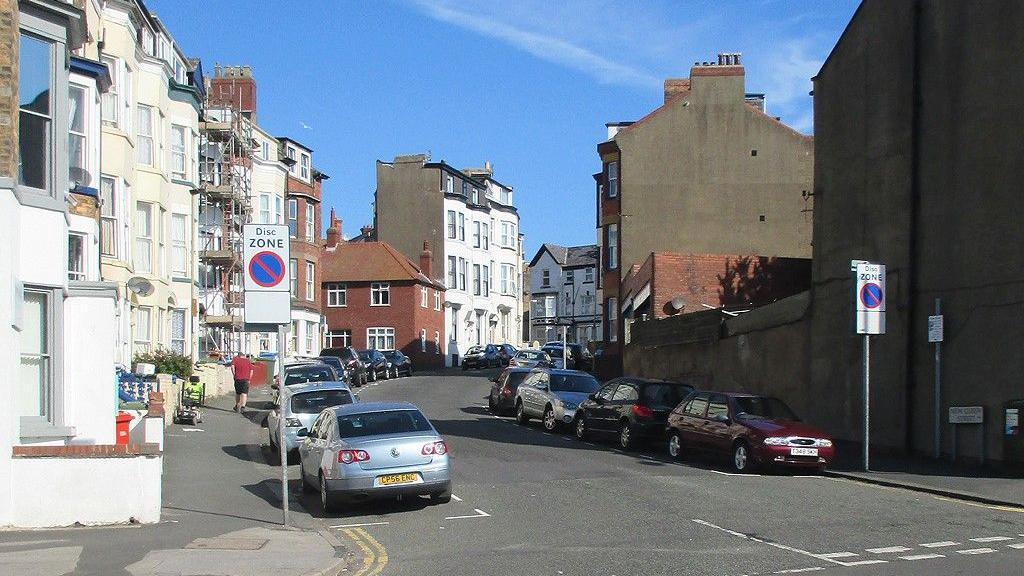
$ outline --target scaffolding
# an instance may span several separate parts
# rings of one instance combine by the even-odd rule
[[[244,345],[243,318],[244,297],[242,268],[243,252],[242,226],[252,221],[251,176],[254,148],[251,120],[233,104],[207,102],[200,122],[199,187],[196,191],[199,196],[199,277],[200,357],[219,357],[241,353]]]

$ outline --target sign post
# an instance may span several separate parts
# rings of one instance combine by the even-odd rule
[[[870,335],[885,334],[885,265],[853,260],[850,267],[855,271],[855,283],[856,333],[864,335],[863,346],[863,392],[864,412],[863,435],[863,464],[865,471],[870,470]]]
[[[277,361],[278,385],[284,386],[284,358],[286,347],[286,331],[291,318],[290,277],[290,245],[288,227],[283,225],[246,224],[243,229],[244,299],[244,321],[248,328],[259,326],[264,332],[275,328],[278,334]],[[279,456],[281,464],[281,473],[283,525],[289,526],[288,466],[284,419],[279,417]]]
[[[928,316],[928,341],[935,344],[934,357],[934,439],[933,456],[936,460],[940,457],[941,447],[941,344],[944,338],[944,318],[941,314],[941,298],[935,298],[935,315]]]

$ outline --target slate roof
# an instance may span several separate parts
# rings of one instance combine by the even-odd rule
[[[413,281],[444,290],[444,286],[432,280],[406,257],[387,242],[342,242],[332,251],[324,251],[321,256],[322,282],[366,282],[389,281]]]
[[[556,263],[563,267],[572,267],[597,266],[599,254],[596,244],[570,247],[564,247],[559,245],[548,243],[544,243],[530,262],[531,267],[535,265],[545,250],[551,254]]]

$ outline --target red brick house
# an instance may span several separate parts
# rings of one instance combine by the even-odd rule
[[[398,349],[411,358],[416,369],[443,366],[444,358],[440,347],[444,332],[444,285],[431,279],[422,272],[431,270],[432,255],[425,241],[418,267],[389,244],[382,242],[362,242],[354,243],[341,241],[340,223],[332,212],[331,223],[321,257],[322,312],[328,324],[325,346],[329,347],[351,345],[357,348]]]

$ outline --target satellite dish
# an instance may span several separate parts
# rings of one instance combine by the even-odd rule
[[[685,306],[685,302],[682,297],[675,297],[670,302],[671,307],[677,312],[681,312]]]
[[[69,170],[69,181],[74,188],[74,186],[89,187],[92,183],[92,175],[86,170],[79,167],[71,167]]]
[[[151,282],[144,278],[136,276],[127,281],[127,288],[137,295],[143,297],[151,295],[155,290],[155,288]]]

